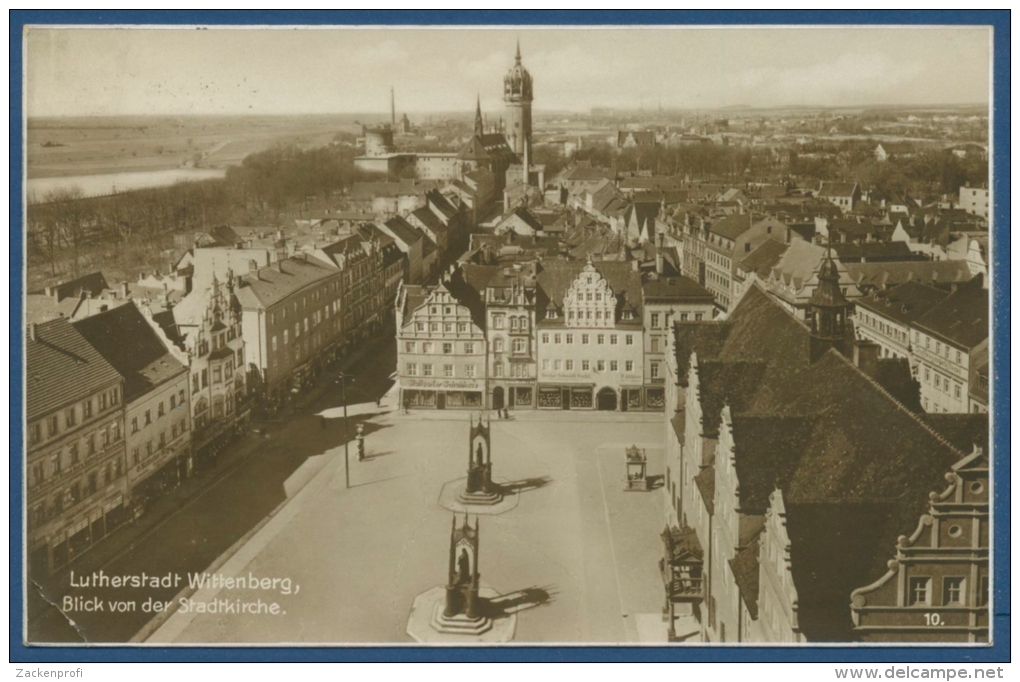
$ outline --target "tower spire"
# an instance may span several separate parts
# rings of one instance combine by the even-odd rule
[[[480,95],[481,94],[477,95],[476,110],[475,122],[474,127],[474,131],[476,135],[480,136],[484,133],[483,120],[480,105]]]
[[[516,53],[515,60],[517,64],[520,64],[521,62],[520,41],[518,36],[516,43]]]

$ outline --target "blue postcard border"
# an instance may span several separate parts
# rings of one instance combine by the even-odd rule
[[[993,27],[993,208],[995,229],[993,233],[993,444],[1000,456],[995,461],[993,644],[987,647],[816,647],[784,648],[750,647],[524,647],[484,648],[360,647],[326,648],[232,648],[26,647],[23,642],[23,583],[17,579],[10,580],[9,661],[14,662],[158,662],[484,661],[615,662],[1004,662],[1010,660],[1010,460],[1009,455],[1010,375],[1010,245],[1009,220],[1010,196],[1010,14],[1008,10],[950,11],[889,10],[885,11],[782,10],[734,11],[515,10],[287,11],[192,11],[10,10],[10,225],[20,227],[10,231],[10,329],[18,331],[18,342],[10,345],[10,576],[21,576],[23,551],[22,483],[23,459],[23,241],[22,223],[23,95],[23,33],[25,25],[58,24],[353,25],[699,25],[841,25],[976,25]]]

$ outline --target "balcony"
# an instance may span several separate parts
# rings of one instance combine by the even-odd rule
[[[676,574],[671,567],[667,566],[664,559],[659,560],[660,574],[663,579],[668,600],[678,602],[689,602],[702,601],[704,594],[704,578]]]

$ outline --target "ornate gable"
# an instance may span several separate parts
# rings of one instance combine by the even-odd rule
[[[590,259],[564,295],[563,305],[567,326],[580,327],[614,327],[617,302],[615,293],[606,280],[596,269]]]

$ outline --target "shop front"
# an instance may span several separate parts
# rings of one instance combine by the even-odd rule
[[[580,385],[545,385],[538,386],[537,404],[540,409],[583,410],[592,410],[595,405],[595,386],[590,384]]]
[[[489,405],[491,409],[531,409],[535,407],[535,384],[531,381],[514,383],[514,382],[501,381],[492,387]]]
[[[122,492],[111,493],[103,502],[93,504],[64,520],[55,520],[34,537],[32,541],[33,546],[29,556],[29,572],[33,575],[43,576],[65,566],[120,526],[128,519]]]
[[[407,409],[483,409],[485,391],[484,382],[478,380],[435,378],[400,377],[401,405]]]

